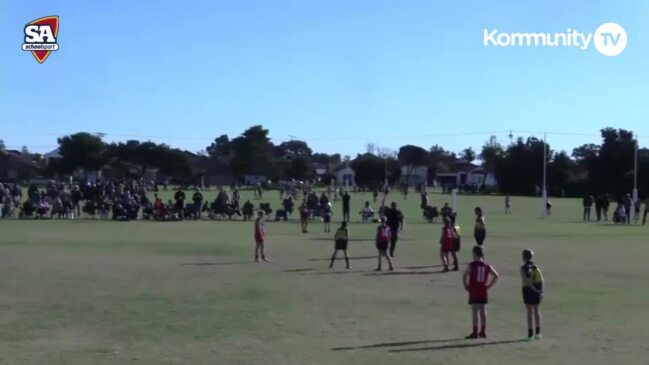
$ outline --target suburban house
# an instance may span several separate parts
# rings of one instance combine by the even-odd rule
[[[24,154],[19,151],[13,150],[0,150],[0,179],[10,180],[11,181],[27,179],[37,176],[40,170],[38,164],[34,162],[29,154]]]
[[[320,177],[324,175],[328,172],[328,168],[327,164],[319,163],[311,163],[312,169],[316,177]]]
[[[350,185],[355,185],[355,171],[350,167],[345,165],[341,165],[338,169],[335,170],[336,181],[338,185],[343,185],[341,186]]]
[[[409,186],[419,186],[427,182],[428,178],[428,166],[422,165],[401,165],[401,173],[400,184],[406,184]]]
[[[51,161],[61,159],[62,157],[58,148],[50,152],[44,154],[43,157],[44,160],[46,165],[49,165]]]
[[[447,172],[435,174],[438,185],[450,187],[452,188],[464,186],[482,186],[485,175],[483,166],[476,165],[462,160],[458,160],[451,166]],[[497,187],[497,182],[494,173],[490,172],[486,175],[485,187],[489,189],[493,189]]]

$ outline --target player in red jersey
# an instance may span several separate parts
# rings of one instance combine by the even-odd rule
[[[258,217],[255,222],[254,236],[256,244],[255,249],[255,262],[260,262],[259,258],[261,253],[261,260],[265,262],[269,262],[265,255],[264,249],[265,237],[266,236],[264,223],[265,213],[264,211],[258,211]]]
[[[484,251],[482,246],[475,246],[473,249],[473,262],[470,263],[463,275],[463,283],[465,290],[469,292],[469,303],[472,308],[472,333],[466,339],[486,338],[486,309],[488,301],[488,291],[497,281],[499,276],[495,269],[484,261]],[[480,330],[478,333],[479,323],[480,325]]]

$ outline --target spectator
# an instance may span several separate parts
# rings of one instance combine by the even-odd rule
[[[371,206],[369,201],[366,201],[364,206],[360,212],[362,220],[362,222],[366,223],[374,216],[374,212]]]
[[[349,222],[350,218],[350,200],[351,198],[347,191],[345,191],[342,197],[343,215],[343,221],[345,221]]]
[[[602,197],[601,203],[602,211],[602,215],[605,221],[608,221],[608,211],[610,204],[610,200],[608,194],[602,194],[601,199]]]
[[[194,217],[197,221],[201,219],[201,209],[203,200],[203,196],[201,192],[197,189],[194,193],[192,199],[193,201]]]
[[[623,200],[623,206],[625,211],[626,223],[629,224],[631,223],[631,217],[633,201],[630,194],[626,194],[626,195]]]
[[[594,199],[592,195],[588,195],[583,198],[583,218],[584,222],[590,221],[591,212],[592,206],[594,202]]]
[[[184,215],[184,202],[186,197],[185,193],[182,188],[180,186],[174,196],[175,202],[174,208],[175,206],[175,214],[177,215],[178,219],[183,219]]]
[[[649,196],[648,196],[643,200],[644,206],[643,221],[643,225],[645,225],[647,216],[649,213]]]
[[[80,190],[78,185],[74,185],[71,192],[71,200],[73,211],[75,216],[79,217],[81,215],[81,211],[80,202],[82,200],[83,196]]]

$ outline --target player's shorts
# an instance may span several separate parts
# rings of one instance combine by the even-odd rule
[[[338,250],[347,250],[348,244],[348,240],[340,239],[335,241],[335,249]]]
[[[483,296],[470,296],[469,299],[468,304],[472,305],[475,304],[488,304],[488,298]]]
[[[330,223],[331,221],[331,216],[327,215],[325,215],[323,219],[324,221],[324,223]]]
[[[541,303],[542,299],[542,295],[528,287],[523,287],[522,290],[524,304],[529,305],[538,305]]]
[[[388,241],[378,241],[376,244],[376,248],[381,251],[384,251],[388,249],[389,243]]]
[[[263,245],[264,243],[264,238],[260,237],[255,237],[255,242],[260,245]]]
[[[446,253],[447,252],[454,252],[454,247],[455,245],[453,240],[444,240],[441,245],[441,251]]]

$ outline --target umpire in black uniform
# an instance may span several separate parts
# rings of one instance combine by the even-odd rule
[[[387,225],[391,231],[391,239],[389,249],[389,253],[391,257],[394,257],[394,253],[398,239],[398,235],[399,231],[403,229],[403,222],[404,218],[402,213],[397,207],[396,202],[392,202],[389,208],[385,208],[384,214],[387,219]]]

